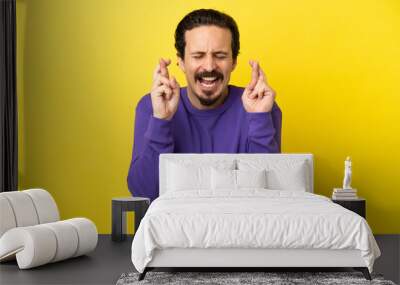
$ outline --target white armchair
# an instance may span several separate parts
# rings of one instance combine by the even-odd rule
[[[83,255],[95,249],[98,239],[97,229],[95,225],[91,220],[84,218],[76,218],[60,221],[59,212],[56,204],[50,193],[42,189],[30,189],[30,190],[7,192],[0,193],[0,262],[16,259],[20,269],[26,269]]]

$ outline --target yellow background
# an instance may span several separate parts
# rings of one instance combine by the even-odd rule
[[[258,59],[267,74],[270,85],[277,91],[277,100],[283,112],[282,151],[292,153],[307,152],[315,154],[315,193],[330,196],[333,187],[340,187],[343,179],[343,161],[348,154],[353,160],[353,186],[359,189],[359,195],[367,199],[367,218],[374,232],[379,234],[400,233],[400,182],[399,175],[400,153],[400,0],[279,1],[200,1],[58,0],[17,0],[17,44],[19,124],[19,189],[42,187],[51,192],[58,204],[63,219],[79,216],[88,217],[95,222],[100,233],[110,233],[111,197],[130,195],[125,181],[132,153],[134,113],[135,107],[140,98],[150,90],[152,73],[160,56],[171,58],[173,62],[169,73],[176,75],[181,85],[186,85],[183,74],[176,65],[173,34],[177,24],[186,13],[198,8],[216,8],[229,14],[237,21],[241,34],[241,51],[230,83],[243,86],[250,81],[249,59]]]

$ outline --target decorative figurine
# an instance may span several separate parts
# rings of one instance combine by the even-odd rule
[[[345,161],[344,177],[343,184],[343,189],[352,189],[351,185],[352,169],[352,163],[350,157],[348,156]]]

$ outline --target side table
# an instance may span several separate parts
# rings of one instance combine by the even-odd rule
[[[150,199],[142,197],[123,197],[121,198],[112,198],[112,241],[122,241],[126,239],[126,211],[135,211],[135,231],[136,231],[150,204]]]
[[[345,208],[354,212],[358,214],[364,218],[366,218],[366,200],[363,198],[359,198],[352,200],[348,200],[332,199],[333,202],[338,204]]]

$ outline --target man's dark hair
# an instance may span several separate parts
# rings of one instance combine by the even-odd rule
[[[177,55],[184,60],[184,54],[186,42],[185,41],[185,32],[194,28],[202,26],[212,25],[220,27],[229,29],[231,33],[231,46],[233,59],[236,60],[239,53],[240,46],[239,35],[239,31],[236,23],[232,17],[224,13],[211,9],[198,9],[200,10],[195,10],[186,15],[179,23],[176,29],[175,34],[175,47],[177,51]]]

